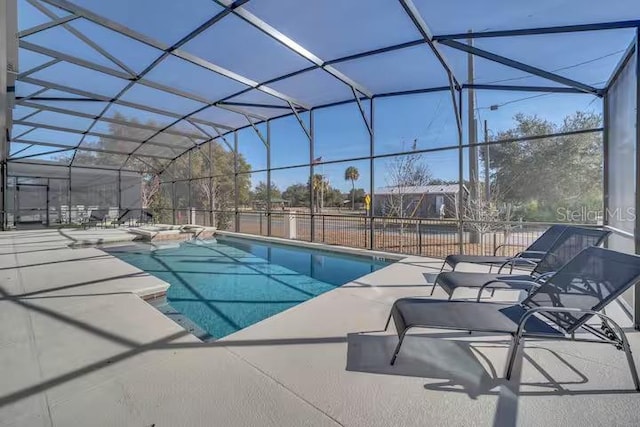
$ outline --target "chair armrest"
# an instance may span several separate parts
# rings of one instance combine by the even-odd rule
[[[530,290],[541,286],[543,285],[534,281],[522,280],[495,279],[487,282],[482,285],[479,290],[477,297],[476,302],[480,302],[481,296],[483,291],[492,284],[491,288],[510,288],[510,283],[516,283],[530,286]],[[502,286],[496,286],[493,284],[502,284]]]
[[[589,314],[598,317],[604,321],[613,325],[622,341],[626,344],[626,337],[621,327],[609,317],[599,312],[593,310],[568,307],[535,307],[527,310],[518,323],[518,327],[515,335],[520,338],[524,332],[524,328],[527,321],[534,314],[542,312],[553,313],[576,313]]]
[[[507,243],[499,245],[494,249],[494,256],[498,256],[497,255],[498,250],[504,247],[518,246],[522,246],[523,245],[512,244]]]
[[[532,254],[541,255],[541,257],[542,257],[548,253],[544,251],[535,251],[529,250],[525,250],[520,252],[519,252],[513,257],[522,257],[522,255],[527,254]]]
[[[550,272],[542,273],[535,278],[534,282],[546,281],[551,277],[556,274],[556,271],[552,271]]]
[[[511,269],[519,263],[520,264],[528,264],[534,267],[537,266],[537,265],[540,260],[541,259],[525,258],[513,257],[508,260],[501,265],[498,270],[498,273],[500,273],[504,267],[508,266],[506,265],[511,265]]]

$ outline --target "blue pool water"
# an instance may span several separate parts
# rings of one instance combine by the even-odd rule
[[[166,297],[168,306],[163,307],[163,311],[181,314],[207,334],[205,338],[220,338],[383,267],[390,262],[366,257],[356,257],[286,245],[280,245],[227,237],[216,240],[183,242],[166,248],[156,248],[152,245],[140,244],[103,249],[113,255],[171,284]]]

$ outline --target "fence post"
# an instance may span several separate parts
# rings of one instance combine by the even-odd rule
[[[324,244],[325,240],[325,216],[326,215],[322,214],[322,241]]]
[[[368,244],[368,232],[367,234],[368,226],[368,219],[365,215],[364,220],[364,247],[366,248]]]
[[[493,250],[491,255],[495,254],[496,248],[497,250],[496,233],[493,233]]]
[[[422,240],[421,219],[419,219],[418,222],[417,226],[418,238],[418,244],[419,254],[421,257],[422,253]]]
[[[297,213],[294,211],[290,211],[283,215],[284,238],[291,239],[297,239]]]

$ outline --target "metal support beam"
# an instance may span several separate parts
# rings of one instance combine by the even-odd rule
[[[307,128],[295,107],[294,108],[293,104],[289,103],[290,108],[297,120],[303,131],[309,140],[310,138],[311,140],[311,133],[309,128]]]
[[[630,28],[635,28],[640,26],[640,20],[628,20],[626,21],[620,21],[600,23],[572,25],[533,28],[495,31],[491,31],[464,33],[458,33],[443,35],[437,35],[433,37],[434,41],[454,40],[458,39],[508,37],[532,35],[568,33],[572,33],[588,31],[607,30]]]
[[[43,93],[49,89],[45,87],[42,87],[44,88],[38,90],[35,92],[31,94],[20,98],[20,101],[16,101],[16,104],[20,104],[22,100],[25,100],[26,101]],[[25,81],[27,80],[22,80]]]
[[[315,158],[314,135],[314,111],[313,109],[309,112],[310,116],[309,123],[309,151],[310,155],[309,166],[309,184],[310,222],[310,240],[311,242],[315,241],[315,211],[314,207],[315,203],[315,192],[313,188],[313,180],[315,172],[314,164]]]
[[[596,95],[601,96],[601,91],[592,86],[575,81],[564,77],[511,59],[453,40],[443,40],[440,43],[458,50],[463,51],[506,66],[562,84],[582,91],[583,92]]]
[[[176,224],[176,195],[175,186],[176,188],[175,182],[172,182],[172,198],[171,196],[172,202],[172,224]]]
[[[46,142],[35,141],[26,139],[15,139],[12,141],[16,142],[35,145],[40,146],[45,146],[50,147],[63,148],[66,150],[74,150],[76,146],[69,146],[61,144]],[[80,147],[79,149],[84,151],[99,152],[111,154],[128,155],[125,153],[113,150],[103,149],[99,149],[92,147]],[[171,160],[170,158],[159,156],[155,156],[149,155],[146,157],[151,157],[166,160]]]
[[[58,26],[79,18],[78,16],[68,15],[68,16],[57,18],[53,20],[30,28],[19,32],[17,37],[21,38],[29,36],[48,29]]]
[[[636,27],[635,46],[636,68],[635,70],[636,82],[635,101],[636,99],[635,118],[636,155],[635,164],[636,177],[635,184],[635,227],[634,231],[635,241],[635,248],[636,254],[640,254],[640,215],[636,214],[640,211],[640,119],[640,27]],[[633,297],[633,318],[634,328],[640,330],[640,285],[636,284],[634,288]]]
[[[266,203],[267,225],[267,236],[271,236],[272,232],[272,205],[271,200],[272,192],[271,169],[271,132],[270,121],[266,121],[267,132],[266,155],[267,181],[267,199]],[[286,224],[286,220],[287,219],[283,218],[284,223]]]
[[[184,115],[145,105],[113,98],[95,93],[90,92],[63,85],[58,84],[30,77],[25,77],[22,81],[26,83],[42,86],[44,88],[24,98],[17,102],[19,104],[30,99],[40,94],[48,89],[53,89],[70,93],[79,96],[102,102],[111,102],[115,104],[170,117],[182,120]],[[189,117],[189,120],[195,122],[205,125],[219,127],[230,131],[234,128],[194,117]]]
[[[107,59],[134,77],[136,73],[125,64],[112,55],[82,33],[67,23],[63,23],[62,25],[64,29],[86,44]],[[36,0],[27,0],[29,3],[42,13],[52,19],[56,19],[57,15],[41,4]]]
[[[256,134],[262,142],[267,148],[269,147],[269,143],[267,138],[265,138],[257,127],[253,122],[250,117],[246,116],[245,116]]]
[[[236,102],[224,101],[217,104],[219,106],[226,106],[249,107],[258,108],[279,109],[288,110],[289,108],[288,106],[272,104],[251,103],[245,102]]]
[[[131,158],[139,161],[147,166],[155,173],[159,175],[160,173],[159,169],[156,166],[152,165],[139,156],[135,155],[131,157]],[[122,168],[126,165],[128,161],[125,161],[119,171],[120,171],[124,170]]]
[[[510,91],[525,92],[561,93],[570,94],[584,94],[584,91],[570,87],[548,86],[529,86],[507,85],[485,84],[463,84],[461,89],[490,90]]]
[[[459,254],[464,254],[464,228],[462,210],[464,206],[464,167],[463,138],[462,119],[463,115],[462,106],[462,89],[457,90],[458,102],[457,104],[458,108],[456,113],[458,126],[458,179],[459,181],[458,186],[457,211],[458,231],[458,248]]]
[[[215,220],[215,196],[214,181],[213,176],[215,171],[214,164],[211,160],[209,163],[209,194],[210,222],[210,226],[217,226]],[[208,155],[209,159],[213,159],[212,152],[212,143],[207,144],[208,150]]]
[[[49,151],[44,152],[35,154],[27,155],[19,157],[15,157],[15,153],[10,160],[21,160],[29,158],[36,157],[43,155],[60,153],[62,152],[69,151],[68,147],[65,149],[61,149]]]
[[[33,127],[19,134],[14,137],[13,135],[10,135],[10,140],[19,139],[32,132],[37,128],[35,127]]]
[[[95,115],[48,105],[31,102],[23,102],[21,105],[32,108],[36,108],[40,110],[49,111],[79,117],[91,119],[97,118]],[[108,117],[101,117],[100,121],[141,129],[156,131],[161,129],[161,128],[138,122],[122,120]],[[164,130],[164,133],[183,137],[203,139],[201,135],[181,131],[173,129]],[[25,120],[31,115],[36,113],[31,113],[30,115],[20,118],[20,120]],[[165,144],[166,146],[170,146],[169,144]],[[113,136],[112,139],[116,139]],[[156,143],[157,145],[161,143]]]
[[[72,208],[71,210],[72,202],[72,179],[71,168],[69,165],[68,169],[67,188],[67,193],[68,215],[68,223],[71,224],[71,220]]]
[[[75,134],[95,136],[111,140],[118,141],[118,140],[141,144],[143,141],[137,139],[121,136],[116,137],[113,135],[96,132],[86,131],[58,126],[21,120],[15,120],[14,124],[46,129]],[[150,145],[169,148],[177,150],[181,149],[181,147],[159,142],[147,142]],[[84,147],[80,145],[69,146],[69,149],[84,149]],[[117,152],[115,153],[127,155],[132,153],[124,152]],[[167,157],[157,156],[150,154],[147,156],[165,158]],[[106,152],[109,151],[100,149],[95,151],[102,151]],[[17,136],[14,140],[19,138]]]
[[[10,20],[16,21],[16,16],[10,16],[10,6],[6,0],[0,0],[0,227],[3,231],[7,228],[8,214],[7,216],[8,195],[8,184],[7,161],[9,154],[9,130],[11,126],[11,118],[9,100],[9,96],[7,89],[9,83],[8,79],[9,59],[9,48],[8,37],[10,33],[9,28],[11,25]],[[15,0],[12,6],[15,6]]]
[[[364,123],[370,136],[371,136],[373,132],[372,127],[368,119],[367,118],[366,114],[360,100],[359,96],[355,90],[355,89],[351,88],[352,92],[352,93],[357,104],[357,106],[359,110]]]
[[[309,108],[291,97],[269,88],[262,87],[259,83],[189,53],[178,49],[183,45],[218,21],[229,13],[229,10],[239,6],[235,5],[227,7],[219,14],[209,20],[204,24],[172,46],[167,45],[94,13],[87,9],[78,6],[66,0],[40,0],[46,3],[53,5],[68,12],[84,18],[97,24],[116,32],[165,52],[162,58],[167,54],[171,54],[208,70],[256,89],[270,94],[286,101],[290,101],[305,108]]]
[[[59,164],[55,164],[42,162],[32,161],[21,161],[18,160],[9,162],[12,164],[22,164],[43,166],[61,168],[65,168],[69,169],[70,167],[69,165]],[[91,169],[102,170],[106,171],[113,172],[117,171],[119,169],[99,167],[94,165],[82,165],[81,168],[84,169]],[[124,172],[128,172],[139,173],[139,170],[127,169],[120,169]]]
[[[28,145],[28,146],[21,149],[17,151],[12,154],[9,155],[11,156],[15,156],[22,152],[23,152],[28,149],[34,146],[34,144],[33,144]]]
[[[375,153],[374,108],[375,104],[374,99],[370,99],[370,114],[369,121],[371,130],[370,135],[370,148],[369,152],[370,180],[369,190],[370,202],[368,215],[369,219],[369,239],[368,246],[372,251],[375,247],[375,221],[374,217],[375,195],[375,161],[374,159]]]
[[[369,98],[373,96],[372,92],[361,84],[356,82],[350,78],[309,51],[296,42],[245,9],[241,7],[237,7],[233,11],[234,14],[261,31],[281,44],[314,64],[340,81]],[[223,2],[217,0],[217,3],[225,6]]]
[[[122,210],[122,179],[121,172],[122,171],[118,170],[118,183],[117,181],[118,187],[118,218],[121,214]]]
[[[234,162],[233,166],[234,172],[234,211],[235,231],[238,232],[240,231],[239,203],[239,185],[238,152],[238,132],[234,130],[234,147],[233,156]]]
[[[40,71],[61,62],[61,60],[56,58],[44,63],[19,74],[18,75],[18,80],[20,80],[30,75]]]
[[[460,85],[453,72],[453,68],[449,64],[444,55],[440,51],[438,47],[433,40],[433,36],[431,31],[414,4],[412,0],[399,0],[403,8],[418,30],[426,43],[427,43],[438,60],[447,73],[450,80],[455,88],[459,88]]]

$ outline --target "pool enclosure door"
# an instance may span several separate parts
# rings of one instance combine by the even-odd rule
[[[40,184],[17,184],[15,195],[16,198],[15,205],[16,212],[15,216],[16,224],[16,228],[31,228],[49,225],[49,207],[48,198],[49,186]]]

